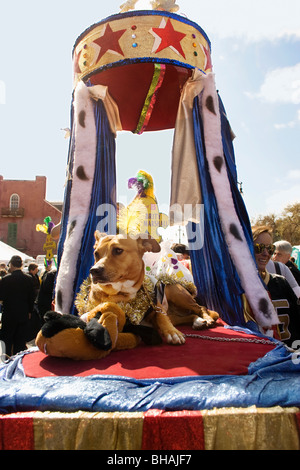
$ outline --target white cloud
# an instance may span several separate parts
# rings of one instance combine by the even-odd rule
[[[0,104],[5,104],[6,100],[6,87],[4,81],[0,80]]]
[[[277,130],[280,130],[290,128],[294,128],[296,124],[296,121],[290,121],[286,123],[276,124],[274,124],[274,128]]]
[[[295,180],[295,179],[300,181],[300,169],[292,169],[294,170],[290,170],[287,175],[287,179],[290,180]]]
[[[300,188],[298,183],[294,185],[284,189],[278,189],[270,191],[266,200],[266,209],[265,213],[267,214],[274,213],[278,214],[282,212],[288,205],[298,203],[300,202]]]
[[[296,168],[288,171],[286,175],[279,179],[281,180],[275,183],[276,189],[269,189],[268,194],[265,201],[265,205],[266,209],[265,212],[266,214],[273,213],[280,214],[288,205],[300,202],[300,169]]]
[[[264,102],[274,104],[283,104],[300,105],[300,63],[290,67],[277,68],[267,73],[263,82],[258,92],[245,92],[246,96],[251,99],[258,99]],[[279,130],[293,128],[300,123],[300,109],[298,109],[295,119],[286,122],[274,124],[274,129]]]
[[[264,39],[273,40],[287,36],[300,38],[300,28],[299,24],[300,12],[300,4],[299,0],[263,0],[252,0],[248,2],[237,0],[211,0],[204,4],[198,0],[176,0],[176,4],[180,7],[178,13],[186,16],[200,25],[208,35],[215,34],[222,38],[240,37],[252,42]],[[136,5],[136,9],[141,8],[152,8],[149,0],[139,0]]]
[[[294,66],[276,69],[267,73],[258,93],[247,93],[248,96],[256,97],[271,103],[283,103],[300,104],[300,62]]]
[[[180,7],[179,13],[186,13],[188,17],[200,23],[200,24],[208,34],[215,34],[222,38],[235,36],[242,37],[252,42],[264,39],[273,40],[286,36],[293,36],[300,37],[300,28],[299,24],[300,12],[300,4],[299,0],[264,0],[251,0],[251,2],[247,2],[239,0],[212,0],[205,2],[205,6],[198,0],[177,0]]]
[[[290,121],[286,123],[276,123],[275,122],[274,127],[276,130],[291,129],[295,128],[298,125],[300,125],[300,110],[298,110],[297,115],[295,119]]]

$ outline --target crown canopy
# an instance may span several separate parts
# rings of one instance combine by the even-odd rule
[[[184,17],[164,11],[132,11],[111,16],[93,25],[80,35],[75,44],[73,52],[74,70],[74,88],[79,80],[95,85],[100,84],[108,86],[109,92],[118,105],[123,129],[139,133],[148,130],[160,130],[174,127],[180,94],[185,81],[190,77],[195,67],[205,72],[211,71],[210,42],[205,33],[197,24]]]

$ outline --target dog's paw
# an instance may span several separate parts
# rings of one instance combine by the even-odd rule
[[[184,344],[185,342],[185,336],[178,330],[173,330],[175,331],[166,335],[166,340],[168,344],[179,345]]]
[[[193,323],[192,328],[195,330],[199,330],[208,328],[208,324],[207,321],[200,317],[198,317]]]

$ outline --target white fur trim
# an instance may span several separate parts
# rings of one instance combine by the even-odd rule
[[[214,74],[211,73],[204,77],[204,89],[202,99],[202,106],[206,155],[209,167],[209,171],[217,202],[219,214],[223,231],[231,258],[237,270],[243,289],[257,321],[262,328],[270,328],[271,326],[279,323],[277,315],[267,292],[264,288],[258,274],[256,266],[250,251],[240,222],[235,209],[233,200],[224,157],[221,130],[221,122],[219,110],[219,102],[215,86],[214,78]]]
[[[71,309],[74,295],[74,283],[77,267],[77,263],[83,235],[88,218],[95,170],[96,150],[97,139],[93,105],[88,88],[83,82],[79,82],[75,91],[74,98],[74,120],[75,142],[74,162],[72,180],[72,185],[70,197],[70,206],[67,233],[63,248],[63,252],[59,268],[56,285],[56,306],[57,310],[63,313],[69,313]]]

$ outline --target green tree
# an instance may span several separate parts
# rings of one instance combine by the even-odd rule
[[[273,232],[273,238],[275,242],[282,239],[289,241],[293,246],[300,244],[300,203],[295,203],[285,207],[283,211],[280,215],[271,214],[264,216],[259,216],[255,219],[251,219],[252,226],[257,225],[266,225],[272,228]]]

